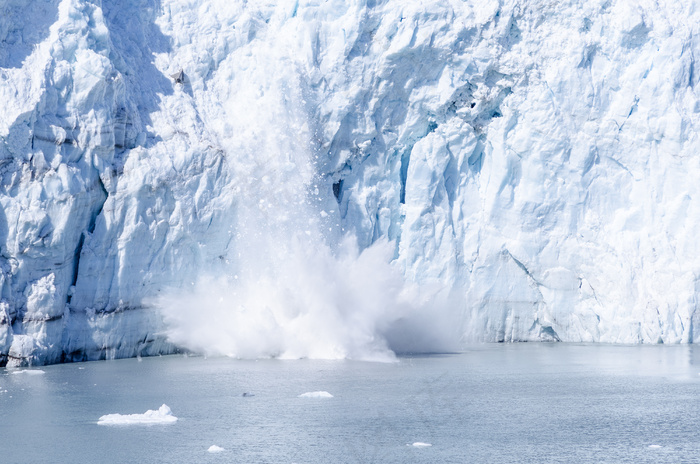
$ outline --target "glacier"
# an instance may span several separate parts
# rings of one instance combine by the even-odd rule
[[[693,230],[700,230],[699,81],[699,2],[664,0],[479,0],[232,1],[228,0],[5,0],[0,2],[0,217],[0,365],[17,366],[171,353],[184,349],[240,357],[391,358],[393,352],[456,349],[468,342],[553,341],[623,343],[692,343],[697,340],[700,255]]]

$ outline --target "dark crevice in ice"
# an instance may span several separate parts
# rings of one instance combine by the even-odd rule
[[[401,157],[400,164],[400,203],[405,204],[406,185],[407,179],[408,169],[410,158],[410,154],[411,150],[409,149],[404,152]]]
[[[96,224],[97,219],[102,212],[105,204],[109,195],[109,194],[100,176],[97,176],[97,184],[102,193],[104,197],[96,211],[91,217],[88,227],[88,233],[92,234],[95,230]]]
[[[85,237],[85,233],[82,233],[78,242],[78,244],[75,250],[74,255],[73,275],[72,279],[71,286],[75,286],[77,282],[78,277],[80,256],[82,251],[83,246]],[[66,302],[69,304],[72,298],[72,294],[69,293]]]
[[[343,184],[343,179],[340,179],[332,185],[332,187],[333,193],[338,203],[342,202],[341,201],[342,190]]]
[[[405,204],[406,187],[411,154],[415,144],[432,133],[435,132],[438,127],[438,122],[430,120],[428,123],[425,133],[416,139],[414,143],[407,147],[401,155],[400,164],[400,196],[399,200],[401,204]]]
[[[99,203],[96,210],[91,216],[86,231],[81,234],[76,248],[74,254],[74,258],[73,273],[71,285],[72,287],[76,286],[79,274],[80,259],[85,239],[87,234],[92,234],[95,230],[97,219],[102,212],[103,209],[109,195],[99,175],[97,177],[97,185],[102,194],[102,199]],[[68,293],[65,303],[70,304],[72,297],[72,293]]]
[[[504,251],[513,261],[537,286],[541,285],[534,277],[528,269],[521,261],[514,257],[510,251],[506,249]]]
[[[550,326],[541,326],[540,336],[546,338],[554,340],[558,342],[562,341],[554,329]]]

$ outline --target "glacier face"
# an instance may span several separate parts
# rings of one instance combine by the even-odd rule
[[[457,341],[563,340],[623,343],[694,342],[700,258],[694,238],[700,216],[696,178],[700,173],[696,128],[699,124],[697,2],[611,0],[555,2],[511,0],[402,2],[397,0],[267,2],[171,0],[11,0],[0,3],[0,175],[0,361],[15,365],[167,353],[177,345],[236,356],[372,357],[391,348],[412,350],[435,314],[434,339],[453,330]],[[417,306],[400,285],[420,287]],[[293,311],[276,308],[292,302]],[[172,79],[182,69],[182,83]]]

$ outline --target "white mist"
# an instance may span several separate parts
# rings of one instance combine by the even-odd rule
[[[320,148],[314,133],[313,108],[304,96],[304,79],[289,59],[264,41],[260,41],[258,52],[268,56],[264,63],[251,60],[247,78],[236,80],[250,85],[222,89],[227,119],[209,128],[224,148],[236,204],[235,217],[231,217],[229,251],[224,268],[203,275],[189,288],[171,291],[156,302],[168,327],[168,338],[178,345],[197,352],[241,358],[276,357],[282,358],[353,359],[388,361],[394,359],[393,347],[403,351],[445,350],[446,335],[431,336],[441,318],[431,313],[431,306],[416,288],[407,285],[394,263],[395,244],[382,240],[363,250],[359,249],[355,238],[341,231],[339,211],[331,187],[332,181],[318,174]]]

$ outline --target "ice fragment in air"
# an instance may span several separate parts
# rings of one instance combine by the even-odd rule
[[[184,72],[181,68],[179,71],[173,74],[171,74],[171,78],[177,83],[182,84],[184,81],[185,75],[184,77]]]

